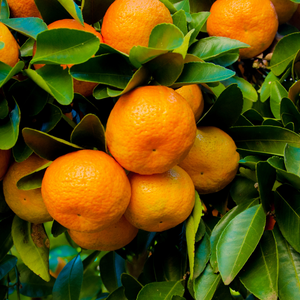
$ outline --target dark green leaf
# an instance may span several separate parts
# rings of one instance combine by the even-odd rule
[[[195,242],[199,242],[204,236],[206,232],[206,228],[205,223],[201,217],[201,220],[197,230],[195,238]]]
[[[115,252],[109,252],[103,256],[100,261],[100,274],[106,274],[102,278],[103,283],[108,291],[112,292],[118,289],[122,285],[121,280],[121,274],[126,272],[125,271],[125,260]]]
[[[217,244],[217,258],[219,270],[224,283],[225,285],[230,284],[247,261],[252,253],[255,249],[263,233],[266,221],[266,217],[262,205],[255,205],[245,210],[232,219],[221,234]]]
[[[199,300],[211,300],[213,297],[218,286],[221,281],[221,277],[220,274],[215,274],[210,264],[207,264],[207,265],[204,271],[199,277],[195,279],[195,291],[196,299]]]
[[[127,299],[124,292],[124,288],[125,287],[121,286],[109,294],[107,298],[104,299],[106,300],[127,300]],[[102,299],[104,298],[99,298]]]
[[[125,289],[125,295],[128,300],[136,300],[137,296],[141,289],[142,289],[143,285],[139,282],[132,276],[128,274],[125,273],[121,275],[121,280],[122,284]]]
[[[74,129],[71,135],[71,142],[84,148],[88,148],[93,149],[95,146],[99,150],[106,152],[105,131],[103,126],[100,121],[98,117],[92,114],[87,114],[89,115],[84,116],[80,122]]]
[[[275,118],[280,119],[280,113],[281,101],[284,97],[288,97],[288,93],[286,90],[279,81],[274,81],[271,83],[270,90],[270,107],[273,114]]]
[[[65,8],[72,17],[83,25],[83,17],[80,9],[76,3],[72,0],[58,0],[61,5]]]
[[[261,239],[257,248],[252,255],[241,272],[239,274],[240,279],[247,289],[252,293],[259,299],[263,299],[276,300],[278,291],[278,254],[276,242],[272,231],[265,231]]]
[[[39,18],[31,17],[28,17],[24,18],[13,18],[2,20],[0,21],[2,22],[12,29],[17,31],[25,35],[34,39],[36,39],[36,38],[39,33],[44,31],[48,29],[47,24],[43,22],[44,21]]]
[[[238,149],[243,149],[250,153],[273,155],[283,156],[286,143],[288,143],[293,146],[300,146],[300,136],[294,132],[287,129],[273,126],[269,126],[250,126],[232,127],[229,131],[229,133],[234,140],[236,144]]]
[[[0,61],[0,87],[1,87],[9,81],[12,77],[18,73],[23,69],[25,64],[24,63],[23,61],[19,61],[13,68]]]
[[[0,19],[5,19],[9,18],[10,14],[9,6],[8,5],[6,0],[2,0],[0,3],[1,7],[0,5]]]
[[[84,21],[89,24],[93,24],[96,23],[104,17],[105,13],[108,8],[113,2],[113,0],[104,0],[100,1],[92,0],[85,0],[82,4],[83,7],[81,7],[82,12]]]
[[[39,86],[56,99],[60,104],[65,105],[69,105],[72,101],[74,96],[73,89],[73,83],[72,78],[68,71],[68,69],[64,69],[60,66],[56,65],[47,65],[36,71],[31,69],[26,69],[25,71],[26,75],[30,78]]]
[[[287,171],[296,175],[300,176],[300,170],[299,166],[300,160],[300,148],[291,146],[287,144],[285,148],[284,157],[285,166]]]
[[[225,130],[233,125],[238,119],[242,111],[243,103],[243,97],[241,91],[236,84],[232,84],[225,89],[220,95],[215,102],[211,107],[201,118],[198,123],[198,125],[203,126],[213,126],[218,127]]]
[[[170,281],[168,282],[156,282],[150,283],[144,286],[141,290],[138,295],[137,300],[149,300],[153,299],[158,300],[172,300],[173,295],[183,296],[184,292],[184,286],[183,286],[181,281],[173,282],[175,281]]]
[[[1,98],[0,101],[0,119],[3,119],[8,115],[9,111],[8,103],[6,99],[5,98]]]
[[[36,44],[36,52],[33,59],[31,60],[31,64],[75,64],[79,64],[85,62],[97,52],[100,42],[98,37],[92,33],[75,29],[61,28],[44,31],[37,35]]]
[[[199,243],[196,244],[195,249],[195,253],[194,272],[194,278],[197,278],[204,270],[205,269],[210,257],[211,252],[210,245],[210,241],[209,237],[207,233],[206,232],[204,236],[202,239]]]
[[[19,218],[18,216],[15,216],[12,225],[12,237],[16,248],[25,265],[44,280],[48,282],[50,281],[49,266],[49,240],[45,232],[42,224],[32,224]]]
[[[284,300],[292,300],[297,299],[300,293],[300,254],[294,250],[284,238],[281,233],[277,225],[275,225],[274,230],[275,239],[277,244],[279,261],[279,266],[278,289],[278,293],[279,299]]]
[[[12,216],[7,217],[9,218],[3,219],[0,223],[1,230],[0,233],[0,262],[6,256],[8,252],[11,248],[13,246],[13,242],[11,234],[12,223],[13,221],[14,215]]]
[[[274,203],[276,215],[276,220],[283,236],[296,251],[300,252],[300,192],[292,186],[288,185],[280,185],[276,190]]]
[[[11,269],[15,267],[17,263],[17,257],[9,254],[8,254],[1,260],[0,265],[0,280],[11,271]]]
[[[290,99],[285,97],[285,98],[282,99],[280,108],[282,124],[283,123],[285,127],[288,123],[293,122],[293,123],[295,127],[295,132],[299,132],[300,130],[300,114],[295,105]]]
[[[54,219],[51,229],[51,234],[55,237],[57,237],[63,233],[67,231],[67,228],[66,228],[60,224],[56,221]]]
[[[53,300],[79,300],[80,292],[83,280],[83,265],[81,259],[79,255],[78,255],[68,263],[62,270],[59,274],[55,283],[53,287]]]

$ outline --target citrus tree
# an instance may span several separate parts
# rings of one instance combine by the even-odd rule
[[[300,295],[300,170],[299,56],[300,44],[298,0],[274,1],[267,25],[275,28],[272,38],[267,35],[271,32],[259,26],[260,43],[271,41],[252,56],[244,56],[253,45],[239,38],[210,32],[209,18],[214,0],[161,0],[170,18],[153,25],[146,45],[134,45],[128,52],[108,43],[100,36],[105,15],[114,0],[34,0],[35,14],[18,15],[13,2],[19,2],[22,13],[29,8],[29,2],[1,0],[0,13],[1,26],[6,26],[16,42],[19,52],[16,61],[4,60],[12,55],[14,41],[0,38],[0,277],[0,299],[72,299],[143,300],[278,299],[283,300],[298,299]],[[93,232],[80,232],[80,214],[69,215],[67,225],[62,224],[65,218],[57,219],[52,212],[59,210],[64,192],[57,189],[66,165],[62,164],[60,173],[50,173],[59,158],[71,162],[74,152],[96,150],[108,161],[122,147],[108,148],[106,128],[112,109],[133,91],[140,87],[157,86],[175,90],[188,85],[200,86],[204,104],[200,117],[196,118],[197,127],[204,131],[208,128],[215,128],[234,141],[229,152],[222,144],[211,148],[208,168],[223,169],[224,162],[233,161],[239,154],[232,178],[224,174],[225,186],[205,192],[192,186],[192,203],[186,216],[175,225],[163,230],[134,228],[122,216],[119,227],[98,228],[100,237]],[[174,195],[179,199],[187,198],[187,189],[175,192],[163,187],[162,195],[151,196],[155,204],[147,205],[142,214],[145,221],[163,200]],[[180,133],[190,113],[183,108],[174,113],[180,119],[166,118]],[[74,195],[69,200],[68,210],[73,211],[82,204],[71,199],[91,193],[89,189],[83,190],[74,185]],[[107,167],[101,170],[102,188],[119,180]],[[58,26],[48,31],[48,24],[71,18],[79,27]],[[290,6],[291,14],[277,17],[275,10],[282,1]],[[124,116],[117,130],[113,121],[109,132],[121,132],[132,121]],[[119,28],[124,41],[138,35],[139,25],[127,33],[125,28]],[[151,135],[168,137],[163,122],[152,129]],[[126,132],[121,137],[131,153],[135,133],[128,137]],[[113,193],[125,194],[129,184],[122,168],[118,166],[126,183]],[[17,204],[15,194],[28,199],[26,215],[24,206]],[[114,238],[119,242],[124,237],[125,242],[112,249],[104,247]],[[45,183],[46,175],[50,188],[42,190],[49,213],[43,205],[40,189]],[[265,1],[255,1],[256,14],[250,16],[259,17]],[[98,211],[98,203],[89,201],[88,212]],[[142,175],[128,175],[131,187]],[[31,168],[22,165],[34,156],[37,157]],[[94,249],[94,243],[98,238],[105,246]],[[21,167],[14,174],[9,171],[16,164]],[[173,215],[185,209],[182,205],[173,211]],[[101,223],[107,211],[95,219]],[[211,18],[215,28],[222,22]],[[238,33],[240,23],[231,21]],[[138,152],[133,154],[133,162],[140,158]],[[35,219],[26,220],[33,210]],[[155,180],[159,184],[164,180],[162,176]],[[114,118],[120,117],[123,107]],[[8,176],[13,183],[7,186]],[[84,89],[76,90],[78,84]],[[86,23],[85,30],[79,29]]]

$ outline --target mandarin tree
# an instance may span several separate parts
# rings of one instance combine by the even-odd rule
[[[0,12],[0,299],[25,300],[31,299],[54,300],[193,300],[240,299],[287,300],[300,298],[300,205],[300,172],[299,53],[300,47],[299,0],[30,0],[1,0]]]

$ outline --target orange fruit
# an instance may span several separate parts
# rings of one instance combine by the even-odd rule
[[[70,236],[75,243],[82,248],[92,250],[107,251],[111,251],[119,249],[127,245],[134,239],[138,232],[138,229],[128,222],[126,218],[123,215],[120,220],[103,230],[91,233],[82,232],[70,230],[68,232]]]
[[[144,174],[163,173],[182,161],[189,151],[193,144],[196,133],[196,125],[194,115],[190,106],[184,98],[172,89],[164,86],[143,86],[135,89],[121,96],[114,106],[109,115],[106,127],[106,138],[108,148],[114,158],[126,169],[135,173]]]
[[[297,8],[290,20],[289,19],[288,23],[294,26],[299,30],[300,30],[300,5],[298,4]]]
[[[17,184],[18,180],[42,166],[48,162],[47,160],[41,158],[35,154],[32,154],[31,156],[22,162],[13,162],[9,168],[3,180],[3,191],[5,200],[13,212],[22,219],[35,224],[47,222],[52,220],[52,218],[49,214],[43,201],[40,188],[29,190],[22,190],[18,189]]]
[[[170,12],[164,4],[158,0],[115,0],[108,8],[104,16],[101,31],[104,43],[105,43],[122,52],[129,54],[131,48],[138,45],[147,47],[152,29],[157,25],[163,23],[173,23],[173,22]]]
[[[1,150],[0,148],[0,181],[2,180],[7,171],[10,164],[11,153],[11,149],[7,150]]]
[[[83,27],[79,22],[74,19],[61,19],[49,24],[48,27],[49,30],[59,28],[67,28],[72,29],[83,30],[94,34],[99,38],[100,42],[103,42],[102,35],[98,32],[90,25],[86,23],[85,22]],[[74,88],[74,92],[82,95],[86,97],[91,96],[93,92],[93,89],[99,84],[97,83],[84,81],[80,81],[76,79],[73,79]],[[34,64],[34,69],[38,69],[44,66],[44,64]],[[36,44],[34,44],[33,51],[33,57],[36,51]],[[67,65],[61,65],[66,69]],[[73,64],[69,64],[68,67],[70,68]]]
[[[57,264],[54,271],[50,270],[49,271],[50,275],[54,277],[55,278],[57,278],[60,273],[64,267],[67,263],[67,261],[61,257],[57,257]]]
[[[298,4],[289,0],[271,0],[275,8],[278,18],[279,24],[282,24],[288,22],[292,17],[296,10],[297,10]]]
[[[240,58],[245,59],[252,58],[258,55],[268,48],[274,40],[278,27],[278,20],[276,11],[273,4],[270,0],[218,0],[213,3],[210,10],[210,14],[207,21],[207,31],[210,36],[222,36],[241,41],[251,46],[247,48],[240,49]]]
[[[132,193],[130,203],[125,213],[125,216],[132,225],[140,229],[151,232],[160,232],[174,227],[186,220],[193,209],[195,201],[195,190],[193,182],[187,172],[178,166],[175,166],[164,173],[149,175],[142,175],[135,173],[129,173],[128,177],[131,185]]]
[[[35,17],[42,18],[40,13],[36,5],[34,0],[7,0],[8,6],[9,4],[10,13],[12,18],[20,18]]]
[[[104,152],[96,150],[79,150],[59,157],[53,161],[46,171],[42,183],[42,193],[45,204],[51,216],[58,222],[66,228],[79,231],[91,232],[101,230],[118,221],[126,210],[130,200],[131,190],[129,182],[125,172],[119,164],[110,156]]]
[[[19,46],[16,40],[6,25],[1,22],[0,23],[0,42],[4,42],[4,46],[0,51],[0,61],[4,62],[6,64],[12,67],[16,66],[15,65],[19,60]]]
[[[192,85],[188,85],[182,86],[182,87],[175,90],[178,93],[185,98],[190,105],[193,111],[195,116],[195,120],[198,121],[203,112],[204,108],[204,101],[202,92],[200,87],[196,84],[190,84]]]
[[[209,126],[198,127],[195,142],[188,155],[179,165],[181,167],[189,174],[193,181],[196,189],[201,194],[206,194],[219,191],[229,184],[234,178],[238,169],[240,156],[236,149],[235,141],[225,132],[217,127]]]

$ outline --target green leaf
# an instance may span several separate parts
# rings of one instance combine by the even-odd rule
[[[167,86],[171,86],[177,80],[181,73],[183,69],[184,65],[184,61],[182,55],[177,53],[167,53],[159,56],[153,59],[144,65],[146,69],[148,69],[155,81],[156,81],[161,85]]]
[[[187,53],[189,45],[189,41],[194,30],[189,31],[186,35],[185,34],[184,40],[181,46],[173,50],[173,53],[177,53],[181,54],[184,59],[186,58]]]
[[[95,82],[111,86],[117,88],[122,89],[126,88],[126,87],[133,75],[132,70],[127,60],[122,56],[115,54],[102,54],[104,55],[97,56],[90,59],[85,63],[78,65],[72,66],[70,70],[71,75],[76,79],[81,80]]]
[[[249,208],[258,204],[258,200],[257,199],[253,199],[249,201],[236,206],[226,213],[218,222],[213,229],[210,236],[211,250],[211,254],[210,263],[212,267],[214,272],[216,273],[220,270],[219,269],[217,258],[217,245],[223,232],[230,222],[237,216],[241,213]]]
[[[50,135],[30,128],[24,128],[22,131],[24,139],[27,145],[37,154],[42,157],[51,161],[55,160],[56,158],[68,153],[80,150],[84,149],[83,148],[59,138]]]
[[[76,3],[72,0],[58,0],[58,1],[68,12],[72,17],[83,25],[84,25],[84,22],[82,14],[80,9]]]
[[[105,131],[103,126],[100,120],[97,116],[92,114],[89,114],[84,116],[80,122],[76,126],[73,131],[71,135],[71,142],[84,148],[93,149],[95,146],[99,150],[107,152],[106,144],[105,139]]]
[[[31,64],[79,64],[85,62],[97,52],[100,43],[99,38],[92,33],[76,29],[62,28],[55,29],[47,30],[37,34],[36,45],[36,52],[33,59],[31,60]]]
[[[9,111],[8,101],[3,97],[0,100],[0,119],[3,119],[8,115]]]
[[[276,119],[280,119],[280,112],[281,102],[282,98],[287,97],[288,97],[288,93],[285,88],[281,85],[279,81],[274,81],[271,83],[270,90],[270,104],[271,110]]]
[[[125,271],[125,261],[121,256],[116,253],[112,251],[106,254],[101,258],[100,263],[100,274],[106,274],[102,278],[103,283],[108,291],[112,292],[118,289],[122,285],[121,280],[121,274],[126,272]]]
[[[279,228],[283,236],[296,251],[300,252],[300,208],[299,204],[300,196],[300,192],[292,186],[288,185],[281,185],[276,189],[274,205],[275,206],[276,218]]]
[[[0,88],[9,81],[12,77],[18,73],[23,69],[25,65],[23,61],[21,61],[17,62],[15,66],[13,68],[0,61]]]
[[[288,144],[287,144],[285,148],[284,155],[284,159],[286,170],[290,173],[300,176],[300,170],[299,166],[300,160],[300,148],[298,147],[294,147]]]
[[[190,278],[193,279],[194,277],[194,271],[195,251],[195,235],[196,235],[194,219],[192,215],[190,215],[186,222],[186,239],[187,245],[188,257],[190,273]]]
[[[109,294],[107,298],[103,298],[106,300],[127,300],[127,299],[124,293],[124,288],[125,287],[121,286]]]
[[[53,287],[53,300],[79,300],[80,293],[83,280],[83,265],[81,260],[80,255],[78,255],[70,261],[62,270],[59,274],[55,283]]]
[[[28,77],[32,79],[35,83],[51,95],[62,105],[69,105],[72,101],[74,96],[73,89],[73,83],[72,78],[69,73],[68,69],[64,69],[60,66],[51,65],[47,65],[36,71],[31,69],[27,69],[24,71]]]
[[[237,40],[232,39],[225,37],[221,37],[213,36],[211,37],[203,38],[194,44],[190,47],[189,52],[190,53],[206,61],[212,60],[229,52],[236,50],[237,54],[240,48],[246,48],[250,47],[250,46]]]
[[[207,265],[204,271],[195,281],[195,291],[196,299],[199,300],[211,300],[213,297],[221,280],[221,278],[220,274],[215,274],[210,264],[207,264]]]
[[[277,76],[281,75],[289,66],[293,60],[299,50],[300,46],[300,33],[298,32],[294,33],[286,35],[286,36],[279,40],[275,47],[270,63],[270,67],[272,72]]]
[[[238,119],[242,111],[243,103],[243,97],[241,91],[236,84],[234,84],[227,87],[220,95],[215,102],[210,108],[200,119],[197,124],[199,126],[214,126],[226,130],[234,124]]]
[[[265,231],[261,239],[257,248],[252,255],[239,275],[240,279],[245,287],[259,299],[263,299],[276,300],[278,291],[278,274],[279,270],[278,261],[278,254],[277,247],[274,235],[272,231]]]
[[[236,144],[238,149],[242,149],[249,153],[256,154],[262,154],[283,156],[284,154],[285,145],[288,143],[293,146],[300,146],[300,136],[294,132],[290,130],[283,128],[273,126],[265,125],[260,126],[238,126],[230,128],[229,133],[234,140]]]
[[[200,12],[199,12],[191,14],[191,19],[192,17],[191,23],[190,21],[188,30],[190,30],[195,29],[190,40],[190,45],[197,41],[197,36],[204,26],[210,14],[210,12],[206,11],[202,11]]]
[[[148,300],[152,299],[159,300],[172,300],[173,295],[183,296],[184,292],[184,288],[181,281],[173,282],[175,281],[171,281],[167,282],[156,282],[150,283],[144,286],[141,290],[138,295],[137,300]]]
[[[122,284],[125,289],[124,293],[125,293],[126,298],[129,300],[136,300],[138,294],[143,287],[143,285],[132,276],[128,274],[124,273],[121,276],[121,280]]]
[[[258,189],[260,197],[261,202],[263,206],[265,213],[269,212],[271,210],[272,194],[273,187],[276,180],[276,170],[266,161],[261,161],[257,163],[256,172],[258,183]]]
[[[276,223],[273,232],[274,230],[275,239],[277,244],[279,261],[279,266],[278,289],[278,293],[279,299],[284,300],[292,300],[296,299],[300,293],[300,254],[294,250],[284,238],[281,233]]]
[[[202,239],[199,243],[196,244],[195,248],[195,252],[194,271],[194,278],[197,278],[204,270],[205,269],[210,257],[211,252],[210,245],[210,239],[207,233],[206,232],[204,236]]]
[[[1,0],[0,3],[1,7],[0,5],[0,20],[9,18],[10,14],[9,6],[8,5],[6,0]]]
[[[222,233],[217,244],[217,258],[219,270],[224,283],[226,285],[230,284],[245,264],[256,247],[263,233],[266,221],[266,217],[262,205],[255,205],[243,211],[230,221]]]
[[[104,17],[105,13],[108,8],[113,2],[115,0],[104,0],[100,1],[92,0],[85,0],[85,1],[81,3],[81,10],[83,15],[83,19],[86,23],[90,24],[94,24],[96,23]]]
[[[1,122],[0,129],[0,134],[1,138],[0,143],[0,149],[5,150],[10,149],[16,144],[19,134],[20,115],[20,111],[18,106],[16,103],[15,106],[11,111],[8,116],[4,121],[5,122]]]
[[[184,35],[186,35],[188,33],[187,24],[186,15],[183,9],[179,10],[172,15],[173,23],[173,24],[181,30]]]
[[[6,255],[11,248],[13,246],[13,242],[11,234],[11,229],[14,216],[14,215],[10,216],[5,218],[6,219],[1,220],[0,225],[1,230],[0,233],[0,260],[1,262]],[[9,215],[7,212],[5,213],[8,215]]]
[[[12,225],[12,236],[14,244],[24,264],[28,266],[35,274],[39,275],[42,279],[46,281],[50,281],[49,266],[49,241],[42,224],[32,224],[19,218],[18,216],[15,216]]]
[[[166,50],[173,50],[181,46],[184,40],[184,36],[182,32],[179,28],[172,24],[167,23],[163,23],[155,26],[152,31],[150,35],[149,40],[148,47],[151,48]]]
[[[281,101],[280,111],[281,115],[281,119],[284,126],[285,126],[292,121],[295,126],[295,132],[299,132],[300,130],[300,114],[297,108],[294,103],[290,99],[285,97]]]
[[[272,82],[277,81],[278,81],[278,79],[274,74],[272,71],[270,72],[269,72],[267,76],[266,76],[264,81],[259,91],[260,93],[260,98],[261,102],[265,102],[270,96],[271,90],[271,86]]]
[[[17,262],[17,257],[9,254],[8,254],[1,260],[0,265],[0,279],[1,279],[5,276],[16,266]]]
[[[36,39],[37,35],[42,32],[48,29],[47,25],[44,21],[39,18],[31,17],[27,17],[25,18],[13,18],[2,20],[0,21],[2,22],[12,29],[21,33],[26,36],[31,38]]]
[[[51,231],[51,235],[52,233],[53,237],[57,237],[68,230],[68,229],[63,226],[56,221],[54,220],[52,224]]]

